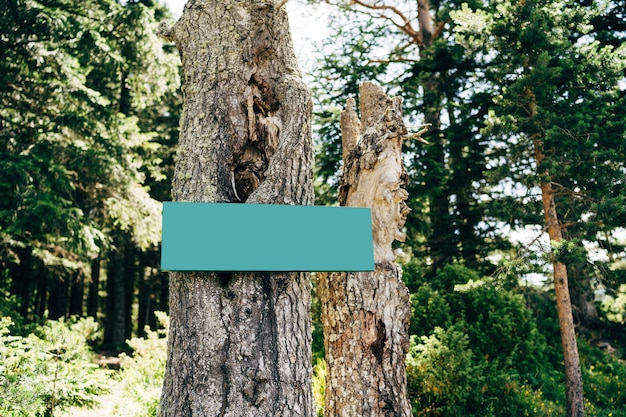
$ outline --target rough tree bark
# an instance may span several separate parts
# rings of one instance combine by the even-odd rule
[[[345,206],[370,207],[372,211],[375,271],[371,272],[318,274],[317,292],[321,302],[327,367],[325,417],[380,416],[411,416],[411,410],[406,388],[405,358],[409,347],[408,331],[410,315],[409,293],[401,278],[401,269],[395,262],[396,254],[392,248],[392,241],[404,241],[402,229],[409,210],[405,203],[408,194],[403,187],[407,177],[401,158],[402,141],[406,138],[407,130],[402,120],[400,97],[388,98],[379,86],[364,82],[360,91],[362,123],[353,109],[354,101],[350,100],[341,117],[344,169],[340,184],[340,204]]]
[[[312,172],[313,159],[310,126],[311,104],[309,89],[302,82],[291,40],[286,12],[279,1],[233,0],[189,0],[180,19],[173,27],[161,27],[162,35],[175,41],[182,60],[184,76],[184,111],[173,186],[173,200],[180,201],[309,205],[313,203]],[[311,384],[310,275],[299,273],[214,273],[172,272],[170,276],[170,328],[167,365],[159,415],[163,417],[182,416],[312,416],[314,408]],[[247,248],[253,244],[263,245],[262,237],[240,236]],[[233,247],[233,256],[247,256],[241,248]]]

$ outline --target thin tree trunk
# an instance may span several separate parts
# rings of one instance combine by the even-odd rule
[[[53,273],[50,279],[50,287],[48,295],[48,317],[54,321],[67,316],[69,303],[69,277],[56,274]]]
[[[47,301],[48,281],[49,271],[46,269],[42,269],[37,275],[38,279],[37,290],[36,299],[35,297],[36,306],[35,315],[38,317],[44,317],[46,313],[47,307]]]
[[[153,289],[152,283],[154,278],[153,268],[150,266],[145,266],[139,278],[137,303],[138,307],[137,320],[137,334],[141,337],[145,336],[145,326],[148,325],[153,329],[155,328],[150,325],[155,320],[152,320],[153,312],[153,301],[152,297]],[[147,261],[146,264],[151,265]]]
[[[33,250],[30,246],[22,249],[17,249],[17,253],[20,261],[13,278],[14,280],[14,292],[17,296],[20,304],[20,315],[27,320],[29,319],[29,308],[31,304],[31,281],[35,273],[33,266]],[[40,276],[44,273],[42,271],[38,273]]]
[[[69,312],[69,316],[83,316],[84,289],[84,272],[81,270],[77,270],[74,274],[70,287]]]
[[[123,281],[125,286],[124,293],[124,300],[123,305],[124,309],[123,313],[124,323],[124,342],[132,337],[133,331],[133,320],[132,316],[133,310],[133,306],[135,299],[135,284],[137,276],[140,272],[136,261],[137,250],[129,235],[125,249],[123,275]]]
[[[311,107],[310,94],[301,79],[293,49],[285,9],[277,7],[280,2],[190,0],[174,28],[162,27],[162,35],[175,41],[182,59],[184,76],[184,111],[172,193],[175,201],[217,202],[273,204],[312,204],[312,148],[310,127]],[[235,273],[171,272],[170,277],[170,328],[167,365],[159,415],[164,416],[312,416],[314,411],[311,378],[310,277],[303,273]],[[241,236],[242,242],[251,240],[263,246],[263,236]],[[233,246],[233,257],[246,257],[245,250]]]
[[[564,359],[566,381],[567,417],[584,417],[584,404],[582,378],[574,324],[568,282],[568,277],[566,265],[553,258],[553,270],[557,309]],[[562,231],[557,212],[552,184],[548,172],[542,172],[541,189],[544,217],[550,240],[552,244],[559,244],[563,239]],[[533,142],[536,162],[538,169],[542,167],[546,158],[543,152],[543,144],[540,135],[533,135]],[[531,116],[534,116],[534,105],[531,104]]]
[[[402,141],[407,132],[402,119],[400,98],[389,99],[379,86],[365,82],[361,87],[360,98],[363,126],[352,108],[354,101],[349,101],[347,108],[342,114],[342,136],[344,160],[344,171],[340,185],[340,203],[347,206],[372,207],[375,272],[318,274],[317,292],[321,302],[327,367],[325,417],[377,416],[411,416],[411,410],[406,387],[405,359],[409,346],[408,330],[410,315],[409,293],[401,278],[401,269],[395,262],[396,255],[391,246],[394,240],[404,241],[402,229],[409,210],[405,203],[408,194],[402,187],[407,179],[401,157]]]
[[[126,319],[125,317],[127,309],[125,305],[126,301],[126,286],[125,281],[126,273],[125,269],[126,265],[126,247],[129,243],[128,238],[123,232],[118,231],[114,239],[114,246],[110,251],[107,266],[107,275],[106,288],[107,292],[106,301],[106,312],[104,320],[104,344],[116,349],[120,348],[124,345],[126,338]]]

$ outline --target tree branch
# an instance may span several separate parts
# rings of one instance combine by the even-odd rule
[[[401,11],[397,8],[393,6],[387,5],[376,5],[365,2],[361,0],[352,0],[352,3],[363,7],[372,10],[387,10],[393,12],[396,16],[402,20],[403,25],[396,23],[391,17],[382,15],[380,16],[389,20],[397,27],[403,31],[413,39],[416,44],[422,45],[422,37],[420,33],[414,29],[409,18]]]

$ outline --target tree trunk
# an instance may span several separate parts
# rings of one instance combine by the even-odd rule
[[[313,203],[312,170],[313,159],[310,126],[312,106],[309,92],[301,79],[291,41],[286,12],[277,3],[248,0],[189,0],[180,19],[173,28],[161,27],[162,35],[175,41],[181,56],[184,75],[184,111],[172,193],[175,201],[309,205]],[[235,273],[171,272],[170,277],[170,328],[167,364],[159,416],[312,416],[314,408],[311,383],[310,277],[303,273]],[[241,236],[242,242],[253,241],[262,246],[263,237]],[[246,256],[245,249],[232,247],[233,257]]]
[[[593,338],[602,327],[603,325],[599,315],[595,300],[595,295],[591,280],[593,272],[588,269],[586,263],[582,263],[571,264],[567,265],[568,276],[571,279],[569,288],[572,301],[572,307],[575,326],[578,333]]]
[[[554,281],[558,318],[559,322],[564,360],[566,381],[567,417],[584,417],[584,404],[582,378],[574,324],[568,282],[568,277],[566,265],[553,258]],[[542,173],[541,186],[541,191],[544,214],[544,218],[548,232],[551,244],[559,244],[563,239],[562,231],[556,208],[553,189],[548,171]],[[543,144],[540,135],[533,135],[533,143],[536,163],[539,171],[544,164],[545,158],[543,151]],[[534,116],[534,106],[531,102],[531,116]]]
[[[426,79],[423,84],[423,105],[421,110],[424,115],[424,123],[430,125],[429,140],[430,144],[425,150],[422,162],[425,166],[425,174],[424,183],[429,184],[439,184],[428,191],[428,211],[430,223],[430,228],[427,239],[431,264],[431,270],[434,274],[454,259],[458,253],[456,242],[457,238],[450,213],[450,190],[443,177],[447,176],[445,139],[441,129],[441,116],[443,96],[441,93],[442,75],[434,70]],[[433,24],[433,18],[430,12],[430,0],[418,0],[418,14],[419,32],[421,44],[419,46],[420,60],[428,60],[432,52],[433,43],[437,37]]]
[[[48,299],[48,317],[54,321],[67,316],[69,303],[69,282],[70,278],[66,271],[62,274],[51,272]]]
[[[34,259],[33,258],[33,249],[30,247],[16,249],[19,259],[19,263],[13,275],[13,283],[14,289],[13,293],[17,295],[20,306],[19,314],[25,319],[29,320],[29,308],[31,304],[31,283],[32,277],[36,276],[33,270]],[[43,272],[39,272],[40,276]]]
[[[148,266],[143,268],[143,272],[139,278],[138,287],[138,297],[137,302],[138,306],[137,321],[137,333],[139,337],[143,337],[146,335],[145,330],[145,326],[151,322],[151,315],[153,315],[152,284],[154,276],[152,267]]]
[[[77,270],[73,275],[73,280],[72,278],[70,287],[69,308],[69,315],[83,317],[84,289],[84,272],[81,270]]]
[[[408,291],[401,279],[401,269],[395,262],[396,255],[391,246],[394,240],[404,241],[402,229],[409,210],[405,203],[408,194],[402,187],[407,179],[401,157],[402,141],[407,132],[402,119],[400,97],[389,99],[379,86],[365,82],[361,87],[360,97],[363,125],[352,108],[354,102],[349,100],[347,108],[342,114],[342,136],[344,160],[344,171],[340,185],[340,203],[345,206],[372,207],[375,272],[318,274],[317,292],[321,302],[327,367],[325,417],[377,416],[411,416],[411,410],[406,387],[405,359],[409,346],[408,329],[411,310]]]
[[[126,293],[127,286],[125,282],[127,273],[126,268],[126,256],[127,252],[126,247],[130,244],[128,236],[124,232],[118,231],[114,237],[114,246],[110,251],[107,265],[106,298],[106,312],[104,320],[104,344],[109,346],[114,349],[119,349],[124,345],[126,338],[126,314],[127,310],[126,303],[127,300]]]
[[[89,285],[88,297],[87,302],[87,315],[94,318],[97,322],[98,318],[99,304],[100,296],[99,298],[100,280],[100,258],[95,258],[91,263],[91,279]]]

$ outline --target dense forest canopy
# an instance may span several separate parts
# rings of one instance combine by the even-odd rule
[[[179,66],[174,47],[163,44],[156,34],[157,22],[169,15],[167,10],[150,2],[95,1],[91,2],[8,0],[2,6],[0,138],[2,157],[0,228],[4,291],[15,296],[20,315],[29,321],[45,315],[51,318],[87,313],[96,317],[101,309],[98,291],[100,264],[115,263],[117,268],[107,267],[111,282],[119,274],[118,288],[110,288],[114,294],[107,312],[117,308],[130,312],[135,276],[156,273],[141,271],[147,267],[158,269],[158,246],[160,239],[160,201],[169,198],[168,179],[172,162],[172,146],[177,137]],[[120,334],[107,334],[110,343],[121,345],[131,332],[112,322],[110,328],[123,328]],[[85,306],[84,288],[89,282],[93,284]],[[123,301],[125,284],[130,298]]]
[[[556,263],[565,264],[579,345],[586,411],[588,415],[617,416],[626,406],[626,178],[626,2],[618,0],[445,1],[441,0],[307,0],[310,5],[324,3],[330,12],[330,35],[319,46],[308,78],[315,97],[316,204],[336,204],[341,162],[339,115],[349,97],[357,99],[360,82],[377,81],[391,95],[401,95],[408,125],[416,131],[428,124],[427,143],[406,142],[404,151],[410,195],[402,275],[412,294],[411,349],[406,363],[414,416],[565,415],[565,390],[554,289],[549,278]],[[173,19],[165,6],[153,0],[0,0],[0,317],[11,317],[12,325],[2,324],[0,338],[25,336],[45,320],[90,316],[105,331],[90,343],[99,349],[128,349],[127,340],[157,326],[156,310],[167,311],[167,276],[159,270],[160,202],[169,200],[181,109],[180,64],[175,46],[156,36],[159,22]],[[541,201],[549,183],[563,240],[550,244]],[[323,357],[318,304],[314,301],[314,362]],[[0,388],[10,382],[4,368]],[[316,362],[316,376],[323,373],[323,362]]]

